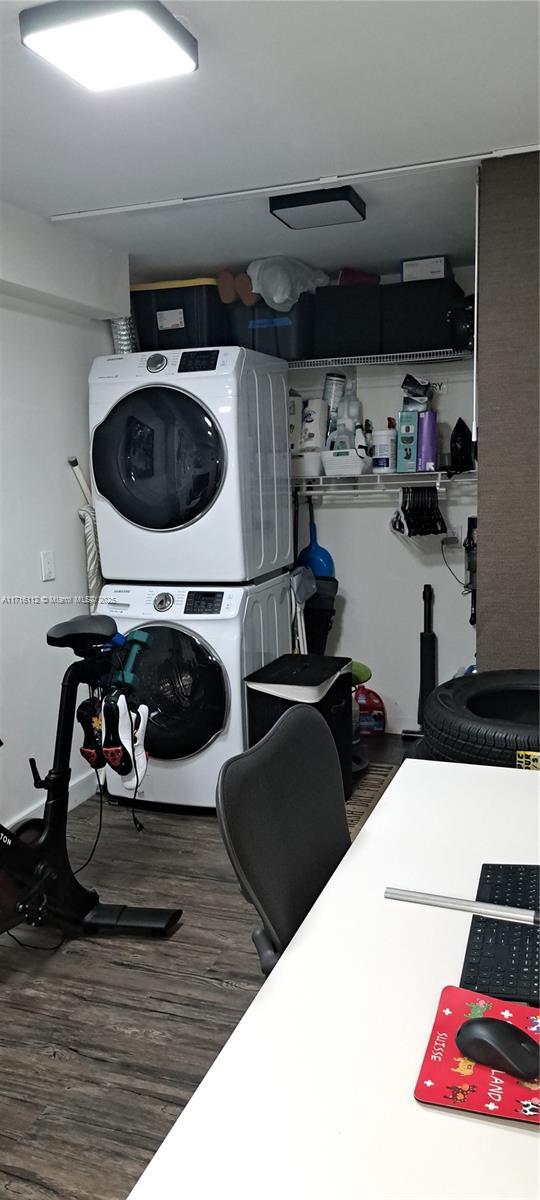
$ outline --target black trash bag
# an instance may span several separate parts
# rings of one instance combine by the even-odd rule
[[[316,577],[317,591],[306,603],[304,611],[305,628],[308,653],[325,655],[326,643],[332,626],[335,613],[335,597],[338,590],[338,581],[333,577]]]
[[[461,418],[459,418],[453,430],[450,443],[451,459],[451,471],[456,474],[472,470],[474,469],[474,461],[472,449],[472,433],[465,421]]]

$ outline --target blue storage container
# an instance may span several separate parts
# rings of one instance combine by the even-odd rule
[[[271,308],[261,301],[249,308],[239,301],[230,306],[231,318],[231,330],[234,344],[289,361],[293,361],[310,357],[312,352],[313,306],[314,296],[305,292],[289,312],[281,313]]]

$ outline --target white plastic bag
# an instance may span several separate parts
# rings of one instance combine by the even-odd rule
[[[297,259],[279,256],[256,260],[249,264],[247,271],[251,281],[253,291],[260,295],[266,304],[276,311],[289,312],[303,292],[314,292],[316,288],[329,285],[329,278],[324,271],[310,266]]]

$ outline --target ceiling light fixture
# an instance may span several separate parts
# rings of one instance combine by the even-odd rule
[[[366,220],[366,204],[357,192],[350,186],[342,186],[337,188],[319,189],[270,197],[269,202],[270,213],[276,217],[292,230],[315,228]]]
[[[24,10],[19,14],[21,40],[25,46],[88,89],[95,91],[105,91],[178,76],[193,72],[198,68],[198,44],[192,34],[157,0],[148,2],[99,0],[59,0]]]

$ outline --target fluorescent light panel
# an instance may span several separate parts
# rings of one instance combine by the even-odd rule
[[[270,198],[269,203],[270,213],[292,229],[316,228],[365,220],[366,208],[364,201],[351,186],[312,190],[301,193],[292,193]]]
[[[74,3],[53,3],[25,10],[20,15],[21,36],[23,44],[88,89],[99,92],[180,76],[195,71],[198,64],[196,39],[159,3],[108,3],[104,0],[94,3],[86,3],[76,0]]]

